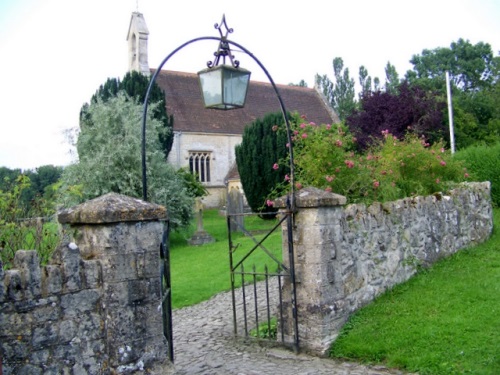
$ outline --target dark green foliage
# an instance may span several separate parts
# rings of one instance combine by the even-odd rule
[[[473,179],[477,181],[491,181],[491,196],[494,206],[500,207],[500,142],[492,146],[476,145],[471,146],[456,153],[455,157],[460,160],[464,160],[467,169]]]
[[[236,160],[241,181],[248,203],[254,212],[276,212],[276,209],[265,204],[266,199],[277,186],[284,181],[286,173],[289,173],[289,166],[279,162],[287,158],[288,153],[286,145],[287,143],[286,132],[278,129],[283,127],[284,119],[281,113],[267,114],[263,119],[257,119],[244,130],[241,144],[235,147]],[[279,169],[273,169],[274,164],[279,164]]]
[[[134,98],[140,104],[144,103],[145,98],[150,81],[148,77],[136,71],[126,73],[122,81],[116,78],[109,78],[104,84],[100,86],[96,93],[91,97],[91,104],[96,104],[98,96],[105,102],[111,97],[115,97],[119,91],[125,91],[130,98]],[[172,147],[174,135],[173,134],[173,116],[167,116],[166,107],[165,94],[156,83],[152,86],[149,97],[148,104],[155,103],[160,103],[154,109],[153,114],[153,118],[160,120],[164,128],[168,131],[160,133],[159,138],[166,159]],[[82,107],[81,114],[81,127],[88,123],[88,103]]]

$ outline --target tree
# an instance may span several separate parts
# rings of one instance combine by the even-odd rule
[[[65,168],[62,178],[63,186],[60,201],[65,207],[112,192],[142,198],[141,137],[141,127],[143,106],[124,92],[119,92],[116,96],[111,97],[106,101],[97,96],[95,102],[88,106],[76,144],[79,161]],[[150,201],[167,206],[172,227],[176,228],[188,225],[193,215],[192,210],[194,198],[187,190],[183,179],[164,159],[164,150],[160,142],[160,135],[166,131],[163,125],[153,114],[159,104],[151,104],[148,113],[146,140],[147,175]]]
[[[392,94],[396,94],[397,92],[398,87],[400,83],[399,80],[399,76],[396,69],[394,65],[390,64],[389,60],[385,68],[386,81],[385,86],[385,91]]]
[[[452,42],[449,48],[437,48],[433,50],[423,50],[421,55],[414,55],[411,61],[414,66],[413,71],[408,71],[406,75],[411,84],[417,85],[431,91],[438,91],[443,99],[446,98],[445,71],[450,73],[454,115],[456,149],[464,148],[474,143],[496,143],[500,138],[500,114],[498,110],[497,87],[500,76],[500,57],[494,57],[490,44],[480,42],[474,45],[464,39],[460,39],[456,42]]]
[[[372,81],[371,76],[368,75],[368,72],[366,68],[362,65],[359,69],[359,82],[361,87],[361,91],[358,98],[362,99],[362,97],[369,94],[372,90]]]
[[[236,146],[235,153],[238,170],[245,195],[250,206],[254,212],[276,212],[276,209],[271,206],[266,205],[266,199],[277,186],[284,181],[289,169],[286,163],[279,163],[287,158],[288,154],[286,132],[278,130],[284,123],[283,115],[280,113],[267,114],[263,119],[258,119],[244,129],[241,145]]]
[[[446,132],[443,123],[443,110],[446,105],[435,96],[416,86],[410,86],[406,81],[399,86],[399,94],[393,94],[386,92],[375,92],[371,95],[363,97],[360,104],[360,108],[345,120],[349,128],[356,138],[360,149],[365,149],[372,144],[373,140],[383,138],[382,132],[387,130],[393,135],[402,139],[408,130],[425,137],[426,141],[432,143],[446,136]]]
[[[96,103],[99,98],[105,102],[111,98],[117,96],[118,92],[125,91],[128,96],[139,103],[143,103],[145,99],[146,94],[150,81],[148,77],[136,71],[131,71],[126,74],[121,82],[118,78],[110,78],[102,85],[98,89],[91,99],[91,103]],[[167,131],[161,133],[159,136],[165,159],[166,160],[172,147],[174,137],[173,132],[173,116],[168,116],[166,110],[165,92],[154,82],[148,100],[148,106],[152,103],[159,103],[155,108],[153,112],[153,117],[159,120]],[[81,120],[85,115],[89,104],[85,104],[82,108],[81,113]],[[86,123],[89,123],[87,118]]]
[[[298,84],[290,83],[289,82],[289,86],[305,87],[308,87],[307,83],[302,79]]]
[[[348,68],[344,68],[342,58],[336,57],[333,61],[333,67],[335,80],[335,84],[325,75],[322,76],[316,75],[316,85],[320,88],[334,110],[342,121],[353,112],[356,107],[355,96],[355,81],[350,77]]]
[[[407,78],[411,83],[418,79],[420,84],[424,81],[432,87],[444,87],[445,72],[449,70],[450,78],[456,87],[465,92],[476,91],[489,86],[498,80],[499,77],[498,72],[495,68],[496,62],[490,44],[481,42],[473,45],[467,40],[461,38],[456,42],[452,42],[449,48],[437,48],[432,50],[424,49],[421,55],[414,55],[410,61],[413,65],[413,71],[407,72]]]

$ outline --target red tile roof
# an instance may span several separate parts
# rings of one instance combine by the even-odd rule
[[[258,118],[263,118],[265,114],[272,112],[280,112],[280,107],[278,98],[270,83],[250,81],[245,108],[224,111],[204,108],[197,74],[163,70],[157,76],[156,83],[165,91],[167,107],[167,113],[174,116],[174,131],[231,134],[242,134],[244,127]],[[338,122],[338,118],[326,104],[319,93],[314,89],[302,87],[285,85],[276,85],[288,112],[296,112],[306,116],[307,120],[320,124],[334,123]]]

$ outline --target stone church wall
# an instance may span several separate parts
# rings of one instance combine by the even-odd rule
[[[235,146],[241,143],[242,135],[219,134],[185,133],[177,132],[176,131],[172,148],[167,161],[176,168],[189,168],[189,156],[190,152],[199,152],[206,151],[211,152],[211,162],[210,181],[204,184],[209,192],[209,196],[205,197],[203,201],[205,208],[220,208],[226,204],[227,192],[227,184],[226,177],[231,167],[236,160],[235,155]]]

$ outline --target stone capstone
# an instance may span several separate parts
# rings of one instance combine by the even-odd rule
[[[58,215],[58,219],[61,224],[100,224],[136,221],[157,220],[165,220],[168,216],[167,209],[163,206],[115,193],[109,193],[102,196],[86,202],[77,206],[61,211]]]
[[[325,207],[345,205],[347,200],[344,196],[313,187],[307,187],[295,192],[295,205],[297,208],[320,207]],[[279,208],[286,208],[289,197],[285,196],[286,197],[281,197],[275,200],[274,207]]]

